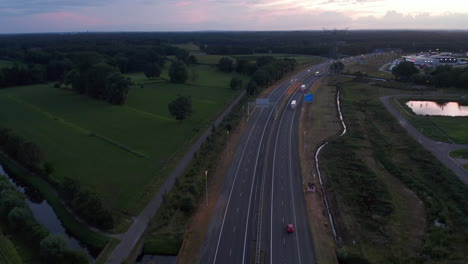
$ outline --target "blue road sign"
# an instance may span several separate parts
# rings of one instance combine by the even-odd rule
[[[314,101],[314,95],[312,94],[307,94],[303,96],[305,97],[304,100],[306,102],[310,102]]]

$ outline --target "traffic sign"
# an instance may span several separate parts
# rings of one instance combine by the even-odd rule
[[[314,95],[312,94],[308,94],[304,95],[304,101],[306,102],[310,102],[314,101]]]

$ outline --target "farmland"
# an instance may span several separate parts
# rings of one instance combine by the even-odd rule
[[[172,84],[166,81],[150,83],[143,86],[136,85],[131,88],[127,104],[123,106],[114,106],[76,94],[66,89],[52,88],[51,84],[16,87],[0,90],[0,122],[6,126],[12,128],[29,140],[38,144],[45,153],[46,159],[54,165],[55,171],[52,176],[57,179],[68,177],[76,179],[97,192],[109,206],[118,211],[136,214],[145,205],[145,201],[163,180],[168,168],[164,166],[187,146],[204,129],[210,126],[212,119],[239,93],[228,88],[231,74],[220,73],[207,66],[194,66],[189,69],[197,76],[190,78],[187,84]],[[179,123],[168,114],[167,105],[179,94],[191,96],[194,110],[192,117]],[[162,76],[167,76],[166,68]]]

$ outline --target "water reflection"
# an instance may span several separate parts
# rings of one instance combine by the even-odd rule
[[[456,102],[449,102],[441,104],[433,101],[409,101],[405,104],[410,108],[411,108],[414,113],[418,115],[441,116],[453,116],[451,117],[460,116],[468,116],[468,106],[463,106]]]

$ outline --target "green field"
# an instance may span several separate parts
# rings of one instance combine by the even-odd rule
[[[0,60],[0,69],[5,68],[13,67],[15,64],[20,65],[21,65],[23,64],[15,61],[5,60]]]
[[[233,57],[220,55],[210,55],[206,54],[208,55],[195,55],[196,59],[197,57],[197,62],[200,64],[214,65],[218,64],[219,60],[224,57],[226,57],[232,59],[234,62],[235,64],[235,60]]]
[[[468,144],[468,117],[454,117],[432,116],[419,116],[413,113],[405,104],[408,100],[421,100],[414,97],[410,99],[406,98],[398,98],[394,104],[397,108],[404,108],[404,111],[401,111],[405,118],[413,124],[418,130],[431,139],[442,142],[464,144]],[[430,100],[434,100],[437,98],[433,98]]]
[[[5,264],[19,264],[23,263],[15,247],[11,241],[3,234],[1,230],[0,231],[0,263]]]
[[[52,88],[52,84],[17,87],[0,90],[0,122],[3,126],[13,128],[22,136],[38,144],[45,153],[46,159],[54,165],[55,171],[52,176],[56,178],[70,177],[77,179],[97,192],[114,209],[136,215],[163,179],[168,170],[162,171],[174,155],[180,154],[188,147],[190,142],[205,129],[209,127],[216,116],[239,93],[228,88],[232,75],[221,73],[207,66],[195,66],[190,69],[197,75],[185,84],[173,84],[166,82],[146,84],[142,88],[138,85],[132,87],[129,94],[128,101],[124,106],[115,106],[77,94],[68,90]],[[182,122],[178,122],[170,116],[167,107],[168,103],[176,98],[178,94],[192,96],[194,113],[191,118]],[[167,76],[167,70],[161,76]]]

